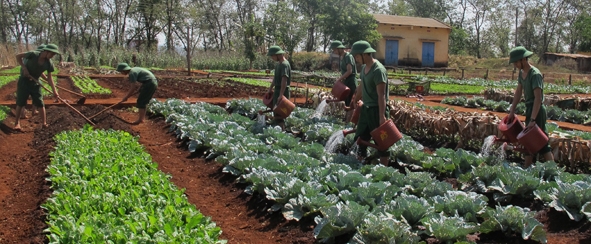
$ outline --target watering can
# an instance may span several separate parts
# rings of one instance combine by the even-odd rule
[[[361,105],[357,106],[356,107],[354,110],[353,115],[351,117],[351,122],[355,124],[357,124],[360,116],[361,106],[362,108],[363,104],[361,101]]]
[[[537,124],[531,127],[528,127],[520,133],[518,134],[517,138],[518,142],[522,145],[532,154],[536,153],[541,149],[547,144],[549,140],[547,136]]]
[[[282,95],[279,99],[274,109],[273,110],[275,117],[282,119],[287,118],[295,108],[295,104],[290,101],[289,99]]]
[[[348,87],[342,82],[335,82],[335,83],[333,86],[331,93],[338,101],[342,101],[346,99],[349,95],[351,91],[352,90]]]
[[[359,137],[357,140],[357,144],[360,145],[370,146],[375,148],[379,151],[385,151],[391,146],[398,141],[403,137],[391,119],[389,119],[384,123],[377,128],[370,132],[371,136],[375,143],[376,144],[371,144],[370,142],[362,140]]]
[[[361,101],[359,101],[360,104],[356,106],[355,107],[353,114],[351,117],[350,121],[356,125],[358,122],[360,115],[361,107],[363,106],[363,102]],[[348,130],[343,130],[343,135],[346,136],[349,134],[356,132],[356,129],[354,129],[347,131]]]
[[[509,120],[509,116],[505,116],[501,121],[498,126],[498,128],[501,132],[505,138],[507,138],[509,142],[513,143],[518,142],[518,135],[524,130],[524,126],[515,115],[512,120]]]
[[[273,96],[273,91],[266,93],[263,97],[263,102],[268,108],[272,108]]]

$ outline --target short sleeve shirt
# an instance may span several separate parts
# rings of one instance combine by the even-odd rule
[[[287,81],[286,88],[290,86],[291,76],[291,67],[288,61],[284,60],[283,62],[276,64],[274,73],[274,77],[273,82],[275,86],[276,89],[281,87],[282,77],[285,76],[287,77]]]
[[[41,53],[42,52],[36,51],[30,51],[30,52],[25,53],[23,62],[28,71],[30,75],[36,79],[40,79],[39,78],[44,71],[53,72],[54,72],[54,67],[51,61],[52,60],[46,60],[43,64],[39,64],[39,60]],[[22,75],[22,70],[21,72],[21,77]]]
[[[541,72],[537,68],[532,66],[527,75],[525,79],[522,78],[522,69],[519,73],[518,81],[522,86],[525,102],[527,104],[533,104],[535,98],[534,91],[537,87],[538,88],[542,89],[542,102],[544,101],[543,92],[543,78]]]
[[[153,74],[153,73],[148,70],[144,68],[138,67],[132,67],[130,71],[128,77],[129,75],[129,81],[132,83],[138,81],[136,82],[144,83],[147,81],[156,80],[156,78]]]
[[[352,80],[354,81],[355,79],[355,75],[357,74],[355,61],[353,55],[352,55],[348,52],[346,52],[343,58],[340,62],[340,67],[341,75],[345,74],[347,71],[347,65],[351,65],[352,69],[352,72],[350,76],[346,78],[347,81]]]
[[[377,85],[387,82],[387,71],[383,65],[379,61],[375,61],[371,68],[367,74],[365,74],[365,69],[366,65],[363,65],[360,71],[360,76],[362,83],[362,99],[365,106],[378,106],[378,102]],[[386,91],[384,94],[388,94]]]

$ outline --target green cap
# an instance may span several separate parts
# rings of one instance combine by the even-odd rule
[[[43,51],[48,51],[52,52],[56,54],[61,54],[58,49],[58,46],[54,44],[48,44],[44,47]]]
[[[371,53],[375,53],[376,51],[376,50],[372,48],[370,44],[366,41],[358,41],[354,43],[351,48],[351,54],[355,55],[356,54]]]
[[[268,50],[267,56],[270,56],[278,54],[282,54],[286,53],[280,48],[282,47],[276,46],[271,46]]]
[[[39,45],[36,50],[39,51],[44,51],[44,48],[47,46],[43,44],[41,45]]]
[[[330,48],[333,49],[339,48],[343,48],[344,50],[345,46],[341,43],[343,42],[337,40],[336,41],[332,41],[331,44]]]
[[[528,51],[525,47],[521,46],[520,46],[513,48],[510,52],[510,58],[509,63],[512,64],[524,58],[526,58],[534,54],[532,53],[534,52]]]
[[[116,72],[117,70],[118,72],[130,70],[132,68],[126,63],[119,63],[117,66]]]

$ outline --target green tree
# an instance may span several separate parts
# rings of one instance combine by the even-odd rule
[[[452,28],[449,39],[449,52],[450,54],[461,55],[466,55],[468,51],[468,44],[469,36],[467,32],[463,29],[456,27],[451,26],[453,27]]]
[[[330,4],[330,2],[323,1],[317,0],[292,0],[298,12],[300,12],[304,18],[307,25],[307,33],[305,46],[305,50],[309,52],[314,51],[316,47],[316,35],[318,18],[323,8],[323,3]]]
[[[269,42],[284,47],[288,54],[288,59],[291,61],[295,48],[303,41],[306,36],[308,27],[307,20],[294,10],[294,6],[285,1],[278,1],[274,4],[268,6],[266,15],[263,23],[266,28],[266,37]]]
[[[411,14],[412,9],[411,8],[404,0],[392,0],[389,4],[389,14],[392,15],[406,16],[410,16]]]
[[[256,22],[253,17],[251,21],[246,23],[244,27],[244,54],[250,60],[249,68],[252,69],[253,63],[256,59],[257,55],[257,50],[263,43],[265,35],[264,27],[260,23]]]
[[[582,13],[577,19],[574,25],[580,34],[579,41],[578,50],[585,52],[591,52],[591,16],[590,16],[586,13]]]
[[[342,40],[344,44],[350,45],[359,40],[365,40],[374,45],[380,40],[381,36],[377,30],[377,22],[372,14],[368,13],[367,9],[369,8],[369,4],[359,1],[355,2],[353,1],[341,0],[338,3],[328,6],[324,13],[320,18],[321,25],[324,32],[331,40]]]
[[[451,8],[445,0],[405,0],[406,4],[410,6],[410,10],[411,16],[428,18],[433,18],[443,20],[447,17],[448,12]]]
[[[162,30],[161,20],[163,19],[163,13],[162,9],[165,9],[164,5],[162,0],[140,0],[137,7],[138,15],[138,22],[140,23],[137,34],[145,38],[148,50],[156,50],[158,42],[157,40],[157,36]]]
[[[181,2],[185,7],[174,23],[174,32],[181,43],[185,51],[186,57],[188,75],[191,75],[192,62],[192,58],[194,54],[195,48],[196,50],[200,33],[199,24],[201,20],[201,10],[195,3],[191,0],[182,0]]]

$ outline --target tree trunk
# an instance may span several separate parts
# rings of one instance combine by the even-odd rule
[[[187,26],[187,46],[186,44],[187,66],[188,76],[191,76],[191,57],[192,47],[191,34],[192,36],[191,27],[189,26]]]
[[[314,51],[315,41],[315,19],[314,19],[310,22],[310,26],[308,29],[308,36],[306,46],[306,50],[307,52],[311,52]]]

